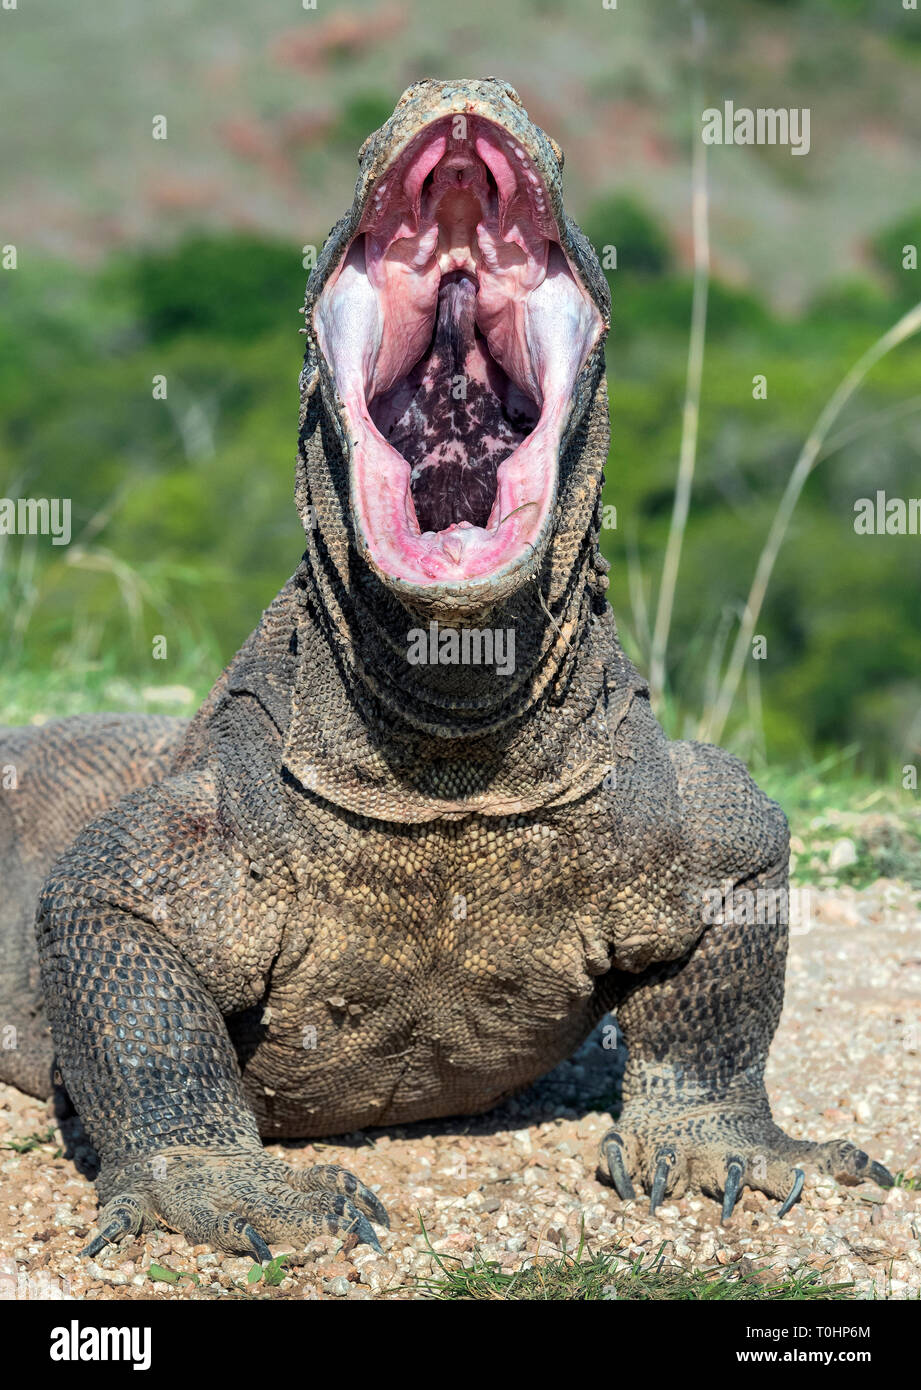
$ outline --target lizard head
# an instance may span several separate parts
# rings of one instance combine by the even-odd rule
[[[335,491],[348,511],[352,544],[368,567],[405,605],[472,613],[507,598],[538,575],[559,519],[560,458],[594,398],[609,316],[608,289],[590,245],[562,208],[562,151],[528,118],[514,89],[498,79],[417,82],[403,94],[392,116],[362,147],[355,201],[323,248],[308,285],[305,396],[318,390],[326,420],[324,448],[337,436],[345,476],[329,487],[316,480],[299,483],[300,498]]]

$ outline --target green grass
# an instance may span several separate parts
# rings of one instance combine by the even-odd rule
[[[147,1273],[148,1278],[153,1282],[165,1283],[179,1286],[183,1280],[190,1282],[196,1286],[200,1284],[200,1277],[196,1274],[180,1271],[175,1271],[167,1267],[154,1263],[150,1264]]]
[[[287,1253],[275,1257],[265,1265],[254,1263],[248,1272],[246,1282],[249,1287],[260,1283],[270,1287],[278,1287],[288,1274],[286,1264],[290,1257]]]
[[[21,1155],[32,1152],[40,1148],[49,1146],[53,1143],[56,1131],[55,1126],[51,1126],[43,1133],[34,1132],[20,1140],[13,1139],[0,1144],[0,1149],[11,1150]],[[58,1147],[55,1156],[59,1156],[63,1151]]]
[[[417,1278],[414,1286],[428,1298],[439,1301],[773,1301],[842,1301],[854,1298],[851,1283],[823,1283],[820,1271],[802,1269],[775,1279],[767,1269],[733,1273],[722,1267],[688,1271],[666,1266],[659,1253],[627,1263],[616,1253],[591,1253],[581,1244],[575,1254],[531,1262],[510,1273],[475,1252],[471,1265],[431,1250],[438,1273]]]
[[[857,750],[851,747],[815,763],[794,769],[773,765],[755,768],[755,776],[766,792],[781,804],[790,821],[795,855],[794,880],[829,887],[847,885],[860,889],[882,878],[901,880],[914,889],[921,888],[921,795],[902,786],[902,769],[894,767],[880,780],[871,780],[852,771]],[[832,869],[830,861],[835,844],[844,839],[852,841],[856,856],[851,864]]]
[[[0,671],[0,724],[13,725],[45,722],[50,719],[104,711],[189,716],[194,713],[220,673],[220,664],[205,653],[194,655],[181,664],[151,662],[150,681],[143,682],[118,675],[113,662],[105,664],[66,665],[59,669],[31,671],[23,666]]]

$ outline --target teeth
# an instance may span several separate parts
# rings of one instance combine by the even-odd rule
[[[496,250],[497,244],[486,227],[485,223],[480,222],[477,226],[476,231],[478,245],[484,261],[489,270],[494,271],[499,268],[499,262]]]
[[[420,238],[416,252],[411,262],[415,268],[422,268],[431,258],[439,237],[439,227],[437,222]]]

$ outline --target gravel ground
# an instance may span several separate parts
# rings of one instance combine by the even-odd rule
[[[0,1147],[0,1298],[178,1299],[231,1297],[332,1298],[419,1297],[412,1280],[433,1268],[420,1218],[434,1250],[469,1260],[475,1248],[511,1271],[535,1253],[553,1255],[577,1245],[582,1221],[592,1250],[620,1250],[627,1259],[662,1251],[666,1260],[685,1268],[771,1268],[775,1275],[803,1266],[823,1271],[826,1281],[854,1281],[858,1297],[918,1298],[921,1292],[921,1192],[898,1186],[885,1193],[868,1184],[847,1190],[826,1179],[809,1179],[802,1201],[781,1224],[773,1218],[777,1203],[746,1191],[726,1229],[719,1226],[717,1204],[694,1195],[663,1205],[651,1219],[644,1200],[622,1204],[595,1176],[598,1141],[610,1121],[600,1108],[612,1090],[612,1053],[603,1049],[600,1028],[574,1058],[509,1103],[478,1119],[348,1135],[330,1143],[271,1147],[296,1165],[336,1161],[358,1172],[381,1196],[391,1212],[392,1232],[382,1234],[383,1256],[362,1246],[347,1254],[333,1238],[313,1243],[276,1289],[245,1284],[253,1260],[217,1254],[169,1233],[155,1232],[93,1262],[76,1259],[96,1210],[92,1186],[62,1157],[48,1106],[0,1085],[0,1146],[37,1134],[50,1140],[22,1154]],[[869,889],[815,889],[792,935],[785,1010],[768,1066],[768,1086],[776,1119],[791,1134],[818,1139],[847,1135],[896,1172],[921,1170],[921,914],[916,893],[882,879]],[[151,1263],[170,1271],[194,1273],[199,1281],[162,1282],[149,1274]]]

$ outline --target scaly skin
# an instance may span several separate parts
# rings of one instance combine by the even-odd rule
[[[742,1182],[780,1198],[792,1190],[799,1162],[852,1179],[889,1177],[851,1145],[795,1143],[773,1125],[761,1078],[783,998],[784,925],[706,924],[703,892],[722,883],[780,888],[786,884],[787,822],[733,757],[705,745],[667,742],[651,714],[646,686],[619,648],[598,541],[602,472],[609,441],[602,344],[581,371],[560,453],[558,505],[551,533],[503,583],[410,592],[365,561],[348,502],[349,434],[335,385],[312,331],[312,306],[360,220],[374,180],[422,123],[451,109],[489,114],[517,135],[542,175],[567,253],[607,323],[607,291],[592,251],[561,208],[559,154],[503,82],[418,83],[363,151],[355,205],[333,232],[308,288],[297,498],[308,540],[303,561],[189,727],[167,773],[106,810],[80,802],[86,827],[53,866],[40,897],[37,930],[48,1017],[66,1086],[101,1159],[99,1232],[90,1249],[160,1219],[197,1241],[267,1257],[267,1241],[303,1242],[313,1231],[353,1229],[368,1242],[385,1213],[371,1191],[338,1168],[298,1172],[264,1154],[259,1137],[312,1136],[485,1109],[566,1057],[608,1010],[616,1010],[630,1054],[622,1116],[602,1147],[615,1186],[625,1198],[641,1183],[654,1201],[693,1184],[731,1205]],[[515,627],[518,659],[510,677],[483,667],[407,665],[407,629],[431,617],[471,626]],[[61,750],[70,734],[66,723],[48,734]]]
[[[115,804],[129,790],[147,785],[165,775],[186,732],[187,720],[106,714],[73,718],[38,727],[0,729],[0,1003],[0,1030],[4,1030],[0,1052],[0,1079],[40,1097],[49,1094],[54,1050],[42,1001],[37,946],[33,926],[40,887],[55,859],[71,844],[79,829]]]

